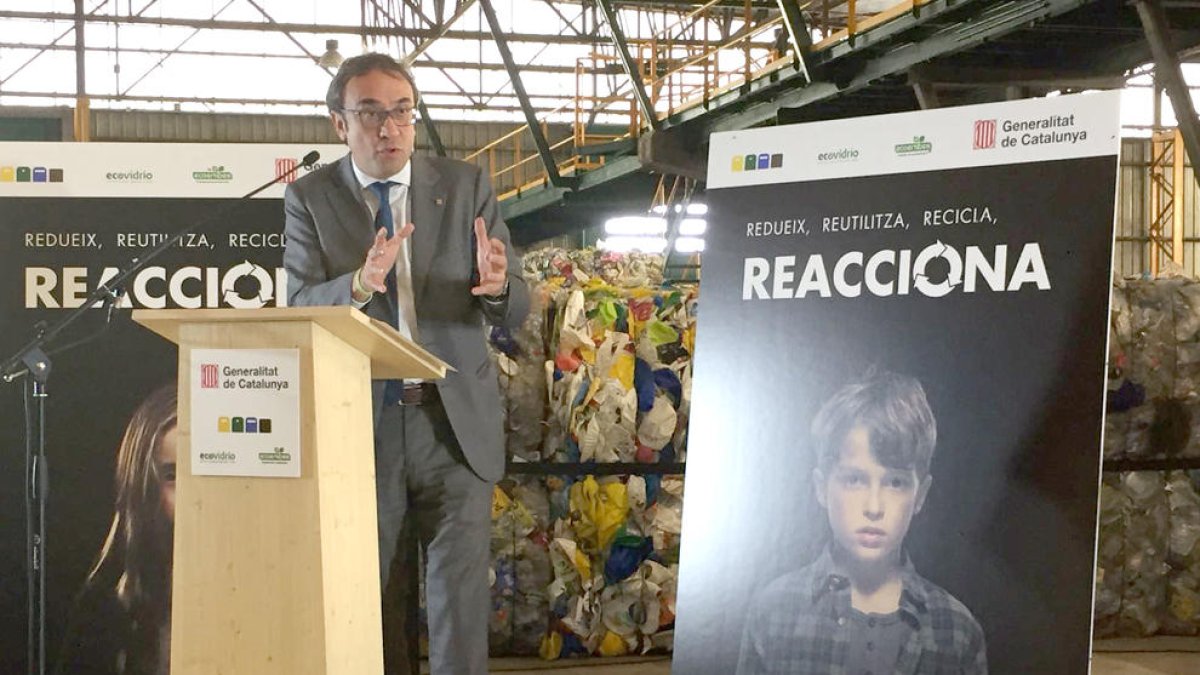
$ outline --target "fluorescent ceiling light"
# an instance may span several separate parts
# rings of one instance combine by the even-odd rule
[[[707,224],[705,220],[701,218],[685,218],[680,222],[678,234],[686,236],[695,236],[705,234]]]
[[[701,216],[706,214],[708,210],[707,205],[703,203],[689,203],[687,211],[688,215],[697,216]],[[660,204],[651,208],[651,211],[656,214],[662,214],[666,212],[666,206]],[[677,204],[674,210],[677,214],[682,210],[682,206]]]
[[[613,236],[598,241],[598,249],[619,252],[640,251],[654,253],[661,253],[666,247],[666,239],[662,237],[624,236]]]
[[[611,235],[658,235],[665,234],[667,225],[664,218],[649,216],[623,216],[609,219],[605,224],[605,233]]]

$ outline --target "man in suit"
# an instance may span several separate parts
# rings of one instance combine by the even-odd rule
[[[529,310],[529,293],[487,177],[479,168],[456,160],[412,156],[415,137],[413,112],[417,97],[409,69],[385,54],[367,54],[346,60],[330,84],[326,100],[335,131],[349,147],[350,154],[290,184],[285,193],[286,245],[284,256],[290,305],[352,305],[390,324],[456,369],[439,382],[373,382],[376,469],[381,575],[385,590],[403,527],[412,528],[426,551],[426,595],[432,673],[485,673],[487,669],[488,575],[491,492],[504,467],[502,417],[497,380],[485,344],[484,324],[518,327]],[[406,672],[393,646],[385,645],[388,673]],[[401,632],[385,628],[385,643]]]

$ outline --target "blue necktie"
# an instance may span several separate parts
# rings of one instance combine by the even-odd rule
[[[395,183],[387,181],[372,182],[368,187],[379,197],[379,206],[375,219],[376,231],[382,227],[389,238],[395,235],[394,224],[394,218],[390,203],[390,190]],[[385,405],[394,405],[402,398],[403,380],[388,380],[385,385],[384,397]],[[386,278],[387,288],[392,297],[396,298],[396,275],[394,264]]]
[[[387,181],[373,182],[369,186],[376,194],[379,199],[379,209],[376,215],[375,222],[376,226],[384,228],[389,238],[394,235],[394,223],[392,211],[390,205],[390,188],[397,183]]]
[[[387,181],[380,181],[369,184],[369,186],[379,199],[379,207],[375,219],[376,230],[383,228],[389,238],[395,234],[393,213],[390,204],[390,189],[398,183]],[[396,287],[395,266],[386,275],[386,285],[390,293],[394,295]]]

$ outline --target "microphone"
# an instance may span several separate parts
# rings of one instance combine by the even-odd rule
[[[301,166],[307,168],[312,166],[319,160],[320,156],[318,151],[313,150],[306,154],[301,161]]]

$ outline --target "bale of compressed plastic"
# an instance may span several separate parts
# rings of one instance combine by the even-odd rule
[[[1163,472],[1151,471],[1125,472],[1121,478],[1121,490],[1129,499],[1125,528],[1124,559],[1124,591],[1118,618],[1118,633],[1127,636],[1148,636],[1158,633],[1167,608],[1168,545],[1170,521],[1170,511]]]
[[[1100,491],[1099,538],[1095,584],[1094,628],[1096,637],[1112,637],[1120,634],[1120,614],[1124,591],[1124,569],[1126,533],[1126,524],[1132,500],[1122,491],[1120,475],[1106,474],[1103,478]]]
[[[1176,396],[1176,342],[1175,338],[1176,290],[1183,280],[1134,281],[1127,286],[1130,315],[1129,341],[1123,345],[1129,358],[1129,377],[1145,387],[1147,399],[1170,398]]]
[[[1168,546],[1168,564],[1170,568],[1167,585],[1167,611],[1164,617],[1161,633],[1177,635],[1193,635],[1200,631],[1200,542],[1200,497],[1197,493],[1197,487],[1188,473],[1183,471],[1173,471],[1168,474],[1166,488],[1170,514]]]
[[[550,298],[544,285],[531,285],[532,308],[521,328],[515,331],[494,327],[490,329],[491,352],[497,366],[505,423],[506,450],[509,457],[532,461],[540,459],[545,433],[544,414],[547,398],[546,383],[543,368],[546,358],[544,337],[546,308]]]

